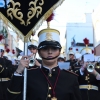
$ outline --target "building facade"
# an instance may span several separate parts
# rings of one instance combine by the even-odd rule
[[[76,49],[80,50],[78,51],[81,52],[81,50],[86,46],[84,45],[76,45],[79,43],[80,44],[84,44],[83,39],[85,38],[89,39],[89,43],[92,44],[93,44],[93,29],[92,18],[92,14],[90,13],[86,13],[85,16],[85,22],[79,23],[67,23],[67,27],[66,31],[67,29],[66,34],[66,51],[68,54],[69,48],[70,47],[72,47],[74,52],[76,52]],[[92,48],[90,49],[93,49],[93,45],[88,47]],[[74,44],[71,43],[74,42]]]
[[[94,45],[95,51],[95,55],[100,56],[100,6],[98,6],[94,11],[92,15],[93,24],[94,32]]]
[[[0,35],[2,35],[6,38],[3,39],[4,42],[3,42],[5,45],[5,50],[7,47],[10,51],[11,53],[13,49],[14,50],[16,51],[16,47],[18,47],[18,37],[16,33],[8,27],[7,23],[5,23],[1,18],[0,20]]]

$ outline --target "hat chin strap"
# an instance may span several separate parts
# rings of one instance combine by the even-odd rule
[[[48,58],[40,57],[43,59],[48,60],[52,60],[58,57],[59,55],[52,58]]]

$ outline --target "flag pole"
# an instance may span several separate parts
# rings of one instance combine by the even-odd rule
[[[27,68],[25,68],[24,71],[24,81],[23,86],[24,84],[23,89],[23,100],[26,100],[27,88]],[[28,44],[25,40],[24,38],[24,55],[28,55],[28,48],[27,50]]]

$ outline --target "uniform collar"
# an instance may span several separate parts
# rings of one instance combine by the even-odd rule
[[[59,66],[58,66],[51,68],[45,66],[41,66],[41,68],[46,75],[50,75],[48,74],[54,75],[58,73]]]
[[[53,69],[57,67],[58,66],[51,68],[44,66],[43,67],[49,70],[50,71]]]

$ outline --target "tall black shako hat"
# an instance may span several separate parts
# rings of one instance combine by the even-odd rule
[[[41,30],[38,34],[39,39],[39,43],[38,50],[40,50],[40,49],[48,46],[55,47],[61,49],[62,48],[60,42],[60,32],[59,31],[55,29],[51,29],[50,26],[50,21],[53,20],[54,14],[53,12],[47,20],[46,19],[47,23],[47,26],[49,26],[45,29]]]

